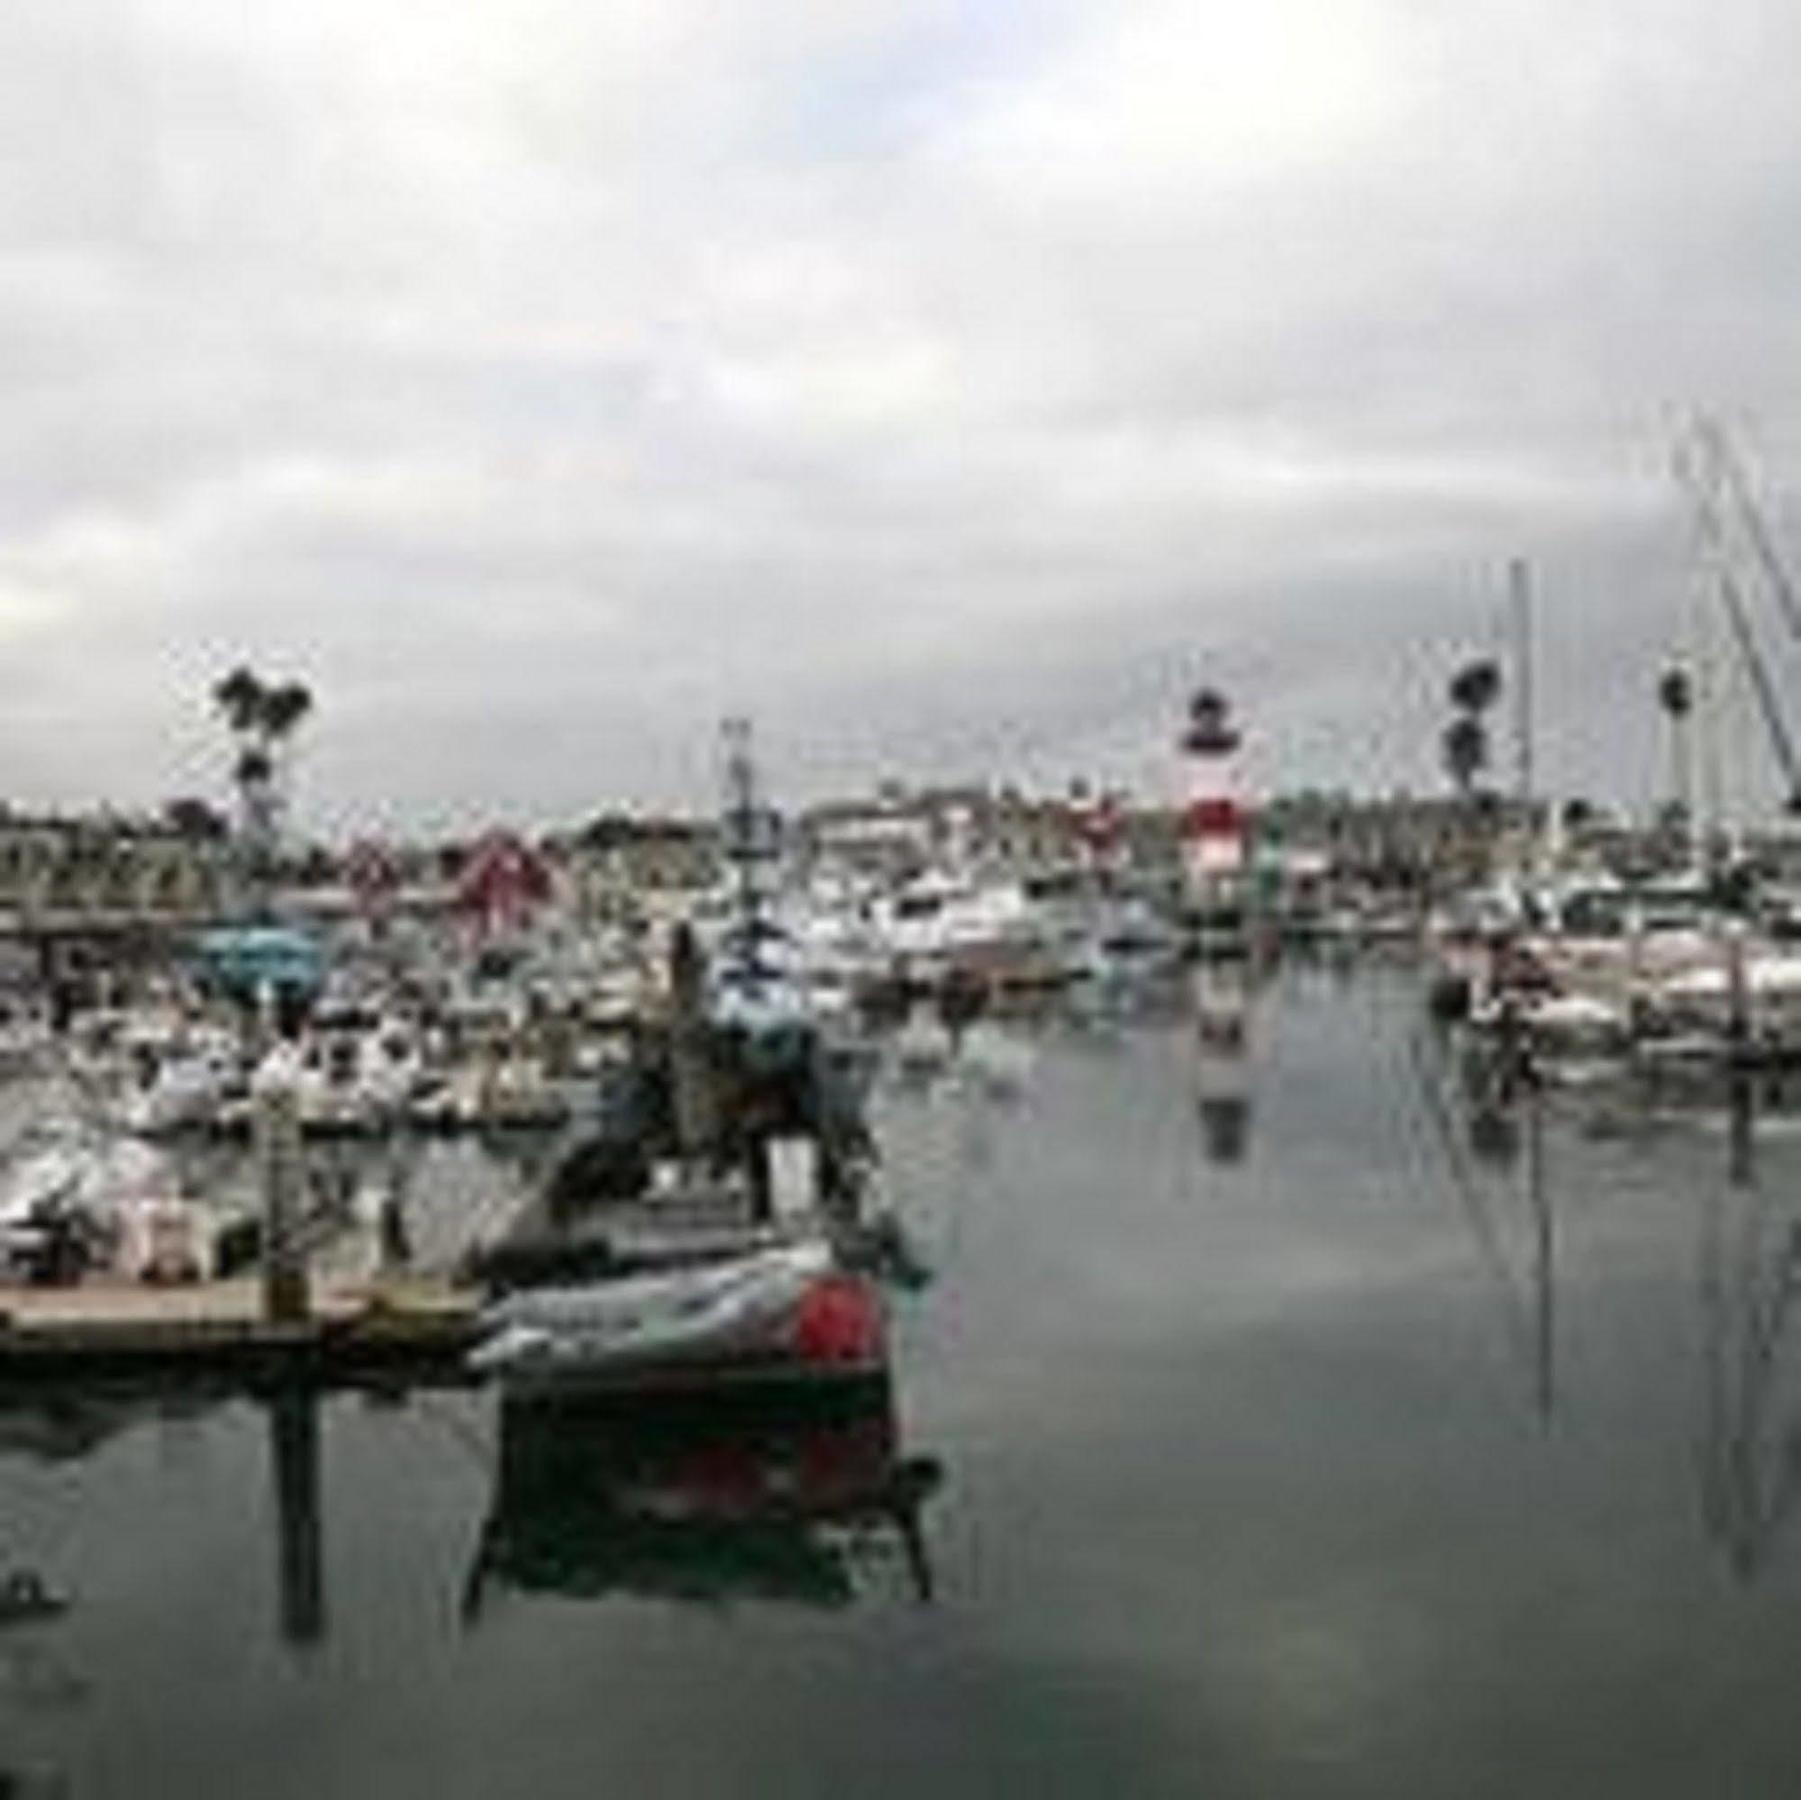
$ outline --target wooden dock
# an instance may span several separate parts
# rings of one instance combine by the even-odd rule
[[[0,1383],[54,1376],[181,1373],[242,1379],[267,1377],[348,1378],[385,1372],[459,1377],[464,1356],[475,1340],[479,1295],[444,1281],[419,1278],[373,1282],[314,1282],[308,1318],[277,1322],[266,1317],[261,1279],[250,1277],[178,1286],[155,1286],[97,1280],[70,1287],[0,1288]]]

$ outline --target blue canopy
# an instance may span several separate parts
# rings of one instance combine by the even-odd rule
[[[254,925],[220,928],[203,933],[197,944],[198,956],[204,975],[232,992],[250,998],[266,985],[283,994],[316,995],[324,980],[324,959],[319,944],[304,932],[285,926]]]

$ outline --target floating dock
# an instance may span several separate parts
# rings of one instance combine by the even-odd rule
[[[386,1372],[460,1377],[463,1358],[477,1339],[478,1294],[433,1278],[313,1286],[307,1318],[275,1321],[266,1315],[262,1280],[252,1277],[174,1286],[95,1281],[69,1287],[23,1287],[0,1290],[0,1384],[36,1377],[190,1372],[244,1378],[303,1375],[330,1379]]]

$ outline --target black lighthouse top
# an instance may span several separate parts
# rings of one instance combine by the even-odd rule
[[[1187,727],[1181,741],[1183,750],[1197,756],[1221,756],[1236,750],[1240,742],[1240,733],[1231,720],[1229,702],[1215,689],[1204,687],[1197,690],[1190,701]]]

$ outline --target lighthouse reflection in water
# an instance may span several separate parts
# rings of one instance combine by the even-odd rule
[[[1212,1164],[1230,1165],[1242,1162],[1248,1150],[1252,1119],[1254,965],[1247,955],[1201,962],[1194,968],[1192,997],[1195,1032],[1196,1102],[1205,1155]]]

